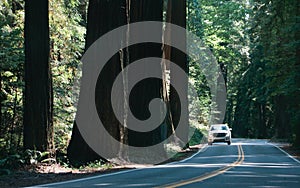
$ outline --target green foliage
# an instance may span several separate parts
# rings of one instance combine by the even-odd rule
[[[45,151],[47,152],[43,152],[31,150],[26,150],[23,152],[19,152],[15,154],[8,155],[5,157],[0,159],[0,169],[2,169],[2,171],[0,171],[0,175],[6,175],[11,173],[12,171],[13,170],[18,169],[23,166],[26,165],[34,165],[38,163],[52,163],[56,162],[54,158],[49,157],[50,153],[51,152]]]
[[[90,162],[84,165],[79,167],[79,169],[83,169],[96,168],[103,168],[107,169],[112,168],[112,164],[110,163],[106,163],[108,162],[100,160],[96,160],[91,162]]]
[[[20,167],[20,165],[24,164],[24,160],[20,157],[22,156],[18,154],[13,154],[15,155],[10,155],[5,158],[0,160],[0,167],[3,169],[7,169],[9,172],[9,169],[15,169]]]
[[[252,0],[249,5],[254,9],[249,16],[250,27],[248,34],[250,38],[249,48],[250,46],[250,61],[238,84],[238,97],[235,116],[235,126],[240,128],[239,136],[262,137],[271,137],[284,138],[290,140],[299,145],[300,139],[296,141],[299,136],[299,115],[296,115],[300,108],[299,103],[294,101],[299,101],[299,54],[296,53],[299,51],[299,35],[297,35],[299,28],[299,24],[298,20],[299,9],[295,0],[287,1],[262,1]]]
[[[191,32],[201,38],[203,37],[204,33],[203,29],[202,11],[201,6],[201,2],[197,0],[187,0],[187,28],[189,32]]]
[[[50,157],[50,152],[48,151],[40,152],[42,151],[30,150],[28,149],[23,152],[22,153],[22,157],[23,163],[28,164],[37,164],[38,162],[47,163],[52,163],[57,161],[55,159]]]
[[[220,65],[222,66],[223,74],[227,82],[227,108],[225,121],[234,127],[233,132],[234,136],[261,138],[274,137],[291,139],[296,144],[300,145],[299,104],[294,101],[299,101],[299,85],[300,81],[299,76],[299,7],[296,0],[286,1],[252,0],[248,1],[244,0],[240,1],[231,0],[227,1],[219,0],[190,0],[188,3],[188,28],[202,38],[205,44],[210,48]],[[204,94],[204,96],[209,96],[209,90],[205,89],[205,80],[198,67],[190,61],[190,76],[197,87],[198,92]],[[203,112],[209,112],[209,97],[199,97],[200,100],[196,106]],[[200,117],[205,117],[202,113]]]
[[[189,100],[194,102],[189,104],[189,112],[190,124],[197,122],[198,124],[202,124],[206,125],[209,123],[210,113],[211,97],[209,88],[205,77],[197,62],[193,62],[190,58],[189,61],[189,93],[192,95],[189,95]],[[195,0],[188,0],[187,3],[187,27],[188,31],[196,35],[200,38],[203,38],[203,33],[202,14],[201,9],[200,2]],[[193,93],[193,89],[196,89],[196,93]]]
[[[188,29],[200,37],[206,46],[210,49],[220,65],[227,87],[228,101],[225,122],[232,124],[234,117],[234,110],[237,102],[238,84],[242,76],[240,76],[245,69],[248,63],[249,43],[249,38],[247,34],[247,29],[248,27],[246,18],[250,10],[245,1],[230,1],[208,0],[188,0],[188,14],[187,23]],[[193,62],[190,62],[190,76],[192,81],[197,89],[199,100],[197,107],[201,111],[200,115],[200,122],[208,125],[210,111],[211,99],[210,92],[205,78],[197,64]]]
[[[62,0],[51,0],[50,3],[49,19],[50,29],[51,53],[50,60],[52,68],[54,97],[54,115],[55,147],[60,152],[65,153],[68,142],[69,141],[75,115],[76,105],[75,107],[76,97],[79,91],[74,87],[80,76],[80,72],[79,68],[81,55],[82,55],[84,47],[84,40],[85,28],[80,25],[81,21],[81,18],[78,12],[78,8],[79,0],[70,0],[66,1]]]
[[[50,61],[52,69],[53,84],[54,104],[55,145],[57,150],[61,153],[66,153],[67,144],[69,140],[74,118],[76,95],[73,86],[76,80],[78,80],[80,72],[79,68],[81,56],[84,48],[84,39],[85,29],[82,25],[82,15],[78,13],[79,0],[49,0],[50,51]],[[5,156],[7,152],[12,153],[17,153],[22,147],[22,134],[23,130],[22,119],[23,112],[24,68],[24,38],[23,34],[24,30],[24,0],[5,0],[0,2],[0,92],[0,156]]]
[[[24,12],[17,8],[22,8],[23,1],[16,1],[14,6],[12,6],[12,1],[8,0],[0,1],[0,74],[0,141],[1,139],[0,148],[0,154],[8,151],[12,152],[16,150],[21,146],[22,126],[22,111],[23,99],[22,94],[24,86],[23,77],[24,52],[23,43],[23,34]]]
[[[189,139],[189,144],[190,146],[197,145],[201,143],[203,143],[204,139],[204,137],[203,130],[202,130],[198,128],[196,128],[190,140]]]

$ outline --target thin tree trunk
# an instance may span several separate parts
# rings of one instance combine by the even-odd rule
[[[275,112],[275,121],[276,133],[277,138],[284,139],[290,138],[290,119],[288,111],[287,113],[288,108],[287,103],[288,101],[286,96],[279,95],[281,96],[275,96],[275,103],[276,107]]]
[[[128,73],[125,69],[125,68],[130,62],[129,50],[130,30],[130,14],[131,0],[126,0],[126,8],[125,12],[126,18],[125,18],[127,26],[125,43],[127,47],[125,49],[121,49],[119,54],[120,56],[120,63],[122,78],[123,88],[123,92],[121,92],[122,97],[121,95],[120,97],[122,100],[122,102],[120,102],[120,108],[123,108],[123,123],[122,121],[120,125],[119,123],[120,142],[120,146],[118,155],[119,159],[126,161],[130,161],[128,154],[129,151],[124,146],[129,144],[128,135],[128,113],[130,109],[129,104],[127,100],[129,91],[128,90]]]
[[[14,137],[15,127],[16,117],[17,113],[16,115],[17,101],[18,94],[17,92],[17,88],[14,89],[15,94],[14,99],[13,106],[12,119],[10,125],[11,125],[10,132],[10,146],[9,148],[11,149],[15,147],[14,142]]]
[[[0,71],[0,127],[2,127],[2,103],[3,99],[2,92],[2,74]]]
[[[165,120],[167,135],[168,136],[174,134],[176,139],[175,127],[173,123],[171,111],[170,100],[169,94],[170,86],[168,88],[167,77],[167,73],[169,77],[170,75],[170,66],[167,62],[166,60],[171,60],[171,46],[167,45],[163,45],[163,57],[162,64],[163,84],[163,88],[162,92],[163,94],[163,98],[167,106],[167,116]],[[171,29],[167,27],[164,31],[164,33],[163,37],[164,43],[168,42],[171,43]],[[166,8],[167,13],[166,20],[167,22],[171,22],[171,15],[172,5],[171,1],[168,1],[167,4],[167,10]]]
[[[126,50],[120,50],[119,52],[120,60],[120,64],[122,72],[123,90],[123,92],[120,92],[120,97],[122,101],[118,104],[120,104],[120,107],[118,108],[123,108],[123,110],[124,110],[122,115],[123,117],[123,123],[122,121],[120,125],[119,123],[120,144],[119,152],[118,154],[118,158],[124,161],[129,161],[128,155],[128,151],[126,147],[124,147],[124,145],[128,145],[128,128],[127,130],[128,124],[127,120],[128,118],[128,114],[129,106],[126,101],[126,100],[128,93],[128,83],[127,81],[128,77],[127,73],[124,69],[124,68],[129,61],[128,59],[129,57],[128,48],[124,49]],[[128,42],[128,37],[127,40],[126,42]]]
[[[24,149],[34,149],[42,151],[46,151],[48,150],[53,151],[54,147],[53,140],[53,125],[52,118],[53,120],[52,107],[53,103],[52,94],[52,86],[51,73],[49,61],[49,31],[48,8],[48,0],[29,0],[25,2],[25,92],[24,115]]]
[[[80,13],[83,23],[83,25],[86,25],[87,21],[87,10],[88,0],[79,0],[78,11]]]
[[[258,134],[258,138],[265,138],[267,137],[266,128],[266,117],[265,113],[266,109],[266,105],[264,103],[260,104],[260,103],[257,105],[258,109],[259,122],[258,125],[259,126],[258,129],[259,133]]]

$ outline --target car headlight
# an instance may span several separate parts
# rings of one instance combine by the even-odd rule
[[[226,137],[229,137],[230,135],[229,131],[228,133],[227,131]]]

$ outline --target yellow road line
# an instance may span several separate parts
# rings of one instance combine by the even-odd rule
[[[230,164],[227,166],[214,171],[203,175],[198,177],[187,180],[182,181],[169,184],[162,186],[159,187],[173,188],[182,186],[190,184],[199,182],[216,176],[224,173],[232,168],[237,166],[241,164],[244,160],[244,152],[241,145],[238,145],[238,158],[234,163]]]

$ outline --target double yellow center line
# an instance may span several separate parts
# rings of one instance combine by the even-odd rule
[[[238,159],[234,162],[224,167],[219,169],[205,174],[201,176],[186,180],[185,180],[178,182],[173,183],[162,186],[159,187],[162,187],[171,188],[178,187],[194,183],[200,182],[205,180],[219,175],[224,173],[229,170],[241,164],[244,160],[244,152],[241,145],[238,145]]]

